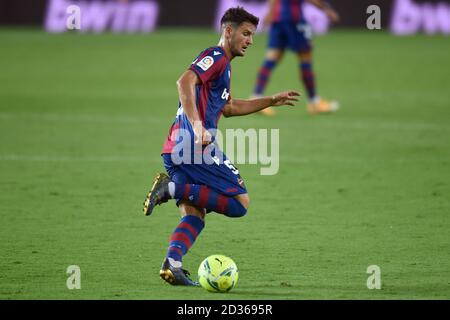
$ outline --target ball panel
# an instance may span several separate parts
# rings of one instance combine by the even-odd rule
[[[211,292],[227,292],[231,290],[236,285],[238,278],[238,270],[236,265],[232,259],[228,257],[221,255],[211,255],[202,261],[199,267],[198,272],[199,282],[202,287],[207,290]]]

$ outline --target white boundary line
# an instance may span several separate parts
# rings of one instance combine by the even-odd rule
[[[97,114],[74,114],[52,113],[22,112],[0,112],[0,120],[26,119],[30,120],[56,122],[101,123],[128,123],[132,124],[159,123],[164,120],[168,120],[168,125],[170,125],[172,118],[149,116],[144,116],[140,117],[136,116],[117,115]],[[341,122],[337,119],[332,122],[325,121],[321,122],[320,126],[335,128],[342,128],[362,130],[368,129],[371,130],[375,129],[388,130],[450,130],[450,125],[424,122],[388,122],[384,121],[376,122],[363,122],[359,121],[353,122]],[[285,121],[282,128],[293,127],[298,128],[298,122],[293,122]]]
[[[21,112],[17,113],[11,112],[0,112],[0,120],[6,120],[23,119],[40,121],[59,122],[70,122],[93,123],[133,123],[131,124],[140,123],[160,123],[163,118],[151,116],[147,117],[128,116],[118,115],[117,116],[100,114],[69,114],[47,113],[43,113]]]
[[[153,162],[160,162],[163,161],[159,158],[151,157],[129,156],[110,155],[106,156],[71,156],[49,155],[28,155],[9,154],[5,155],[0,155],[0,161],[11,161],[46,162]]]

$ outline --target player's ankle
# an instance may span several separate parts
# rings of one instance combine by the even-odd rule
[[[182,266],[182,262],[174,259],[170,257],[168,257],[168,261],[171,266],[175,268],[181,268]]]
[[[315,104],[319,102],[320,102],[320,98],[319,96],[315,96],[311,98],[310,97],[309,101],[311,104]]]

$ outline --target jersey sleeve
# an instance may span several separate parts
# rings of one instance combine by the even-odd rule
[[[212,49],[207,49],[201,53],[197,59],[192,63],[189,69],[195,72],[203,83],[214,80],[223,72],[226,67],[226,59],[223,53],[219,51]]]

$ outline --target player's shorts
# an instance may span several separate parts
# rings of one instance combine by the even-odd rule
[[[178,184],[191,184],[204,185],[220,194],[231,197],[234,196],[247,193],[244,182],[240,175],[238,170],[231,163],[226,157],[224,161],[218,164],[215,163],[211,164],[174,164],[169,153],[166,153],[162,155],[165,168],[172,181]],[[177,206],[179,203],[180,199],[177,199]]]
[[[272,49],[278,49],[283,50],[287,48],[295,52],[300,52],[309,51],[312,49],[311,40],[312,33],[311,28],[306,22],[293,23],[295,22],[277,22],[272,24],[270,28],[269,33],[268,47]]]

